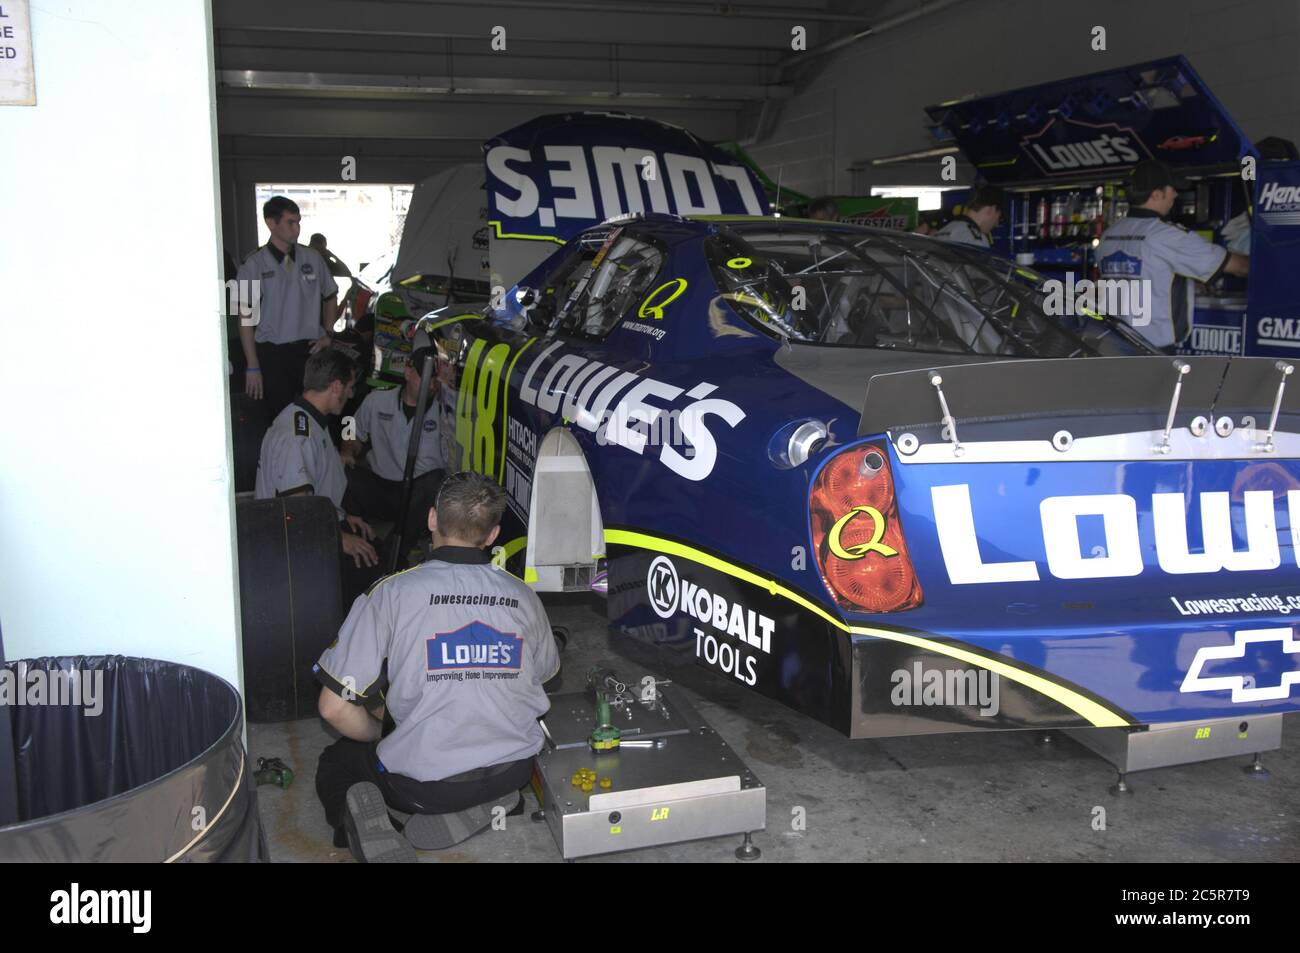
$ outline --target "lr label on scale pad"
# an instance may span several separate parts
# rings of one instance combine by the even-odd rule
[[[3,0],[0,4],[0,105],[35,105],[35,83],[30,24],[29,0]]]

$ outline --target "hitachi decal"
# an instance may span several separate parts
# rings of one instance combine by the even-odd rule
[[[1188,540],[1188,501],[1183,493],[1153,493],[1150,501],[1158,569],[1172,575],[1205,573],[1271,571],[1281,566],[1280,550],[1272,491],[1244,491],[1241,524],[1245,525],[1246,549],[1235,550],[1229,492],[1198,493],[1192,507],[1198,508],[1203,540],[1202,552],[1193,552]],[[1137,576],[1144,570],[1139,534],[1137,499],[1125,493],[1048,497],[1039,504],[1039,516],[1048,572],[1058,579],[1095,579]],[[985,562],[981,552],[967,484],[933,487],[931,491],[937,533],[944,562],[952,584],[1038,581],[1041,575],[1036,561]],[[1105,542],[1102,555],[1085,554],[1079,535],[1079,517],[1101,517]],[[1287,500],[1294,555],[1300,548],[1300,491],[1288,491]]]
[[[602,443],[613,443],[642,455],[650,442],[642,428],[653,429],[661,416],[672,412],[683,446],[678,447],[669,442],[657,443],[660,462],[687,480],[700,481],[710,476],[718,457],[717,444],[708,422],[715,417],[733,429],[747,414],[731,401],[709,397],[717,386],[703,381],[689,390],[583,357],[575,353],[558,353],[563,344],[556,342],[541,352],[527,369],[520,385],[520,399],[550,414],[559,414],[587,432],[595,434]],[[668,406],[683,396],[692,402],[678,408]],[[652,398],[663,403],[659,406],[648,401]]]

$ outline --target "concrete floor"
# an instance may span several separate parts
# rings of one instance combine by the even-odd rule
[[[1136,794],[1122,799],[1107,794],[1115,774],[1109,765],[1058,732],[1050,745],[1040,745],[1032,732],[945,735],[853,742],[819,723],[701,670],[674,674],[675,685],[736,751],[767,787],[767,830],[754,836],[765,862],[826,861],[1296,861],[1300,850],[1300,713],[1286,716],[1283,750],[1263,756],[1272,779],[1252,780],[1239,770],[1249,759],[1241,758],[1144,772],[1131,777]],[[251,756],[281,756],[297,776],[288,792],[270,785],[259,788],[260,811],[276,862],[353,862],[347,851],[334,848],[313,789],[317,755],[332,739],[319,719],[249,727]],[[505,831],[488,830],[451,850],[420,853],[422,862],[557,862],[561,859],[547,827],[526,817],[537,805],[530,791],[524,816],[508,818]],[[631,682],[647,671],[610,642],[602,616],[587,604],[550,606],[551,622],[571,628],[561,691],[578,691],[591,664],[609,665]],[[737,836],[609,855],[611,861],[733,862]],[[807,820],[803,830],[793,829],[797,807]],[[1104,808],[1105,830],[1097,830],[1098,808]]]

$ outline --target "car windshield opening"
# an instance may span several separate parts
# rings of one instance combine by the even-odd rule
[[[1142,352],[1141,340],[1097,319],[1081,330],[1067,326],[1067,320],[1046,313],[1041,277],[1006,260],[975,250],[905,233],[855,228],[761,223],[723,229],[706,240],[706,256],[722,297],[740,314],[771,335],[788,342],[849,347],[871,347],[996,356],[1061,357]]]

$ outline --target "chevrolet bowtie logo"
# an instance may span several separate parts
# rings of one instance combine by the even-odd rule
[[[1237,675],[1206,677],[1200,673],[1207,662],[1223,659],[1244,658],[1248,643],[1280,642],[1282,650],[1285,654],[1300,656],[1300,642],[1295,639],[1291,627],[1282,627],[1259,630],[1242,630],[1234,633],[1234,643],[1226,646],[1207,646],[1198,650],[1180,689],[1183,693],[1231,689],[1233,703],[1287,699],[1289,697],[1291,685],[1300,684],[1300,670],[1284,672],[1280,685],[1260,688],[1247,686],[1247,676]]]

